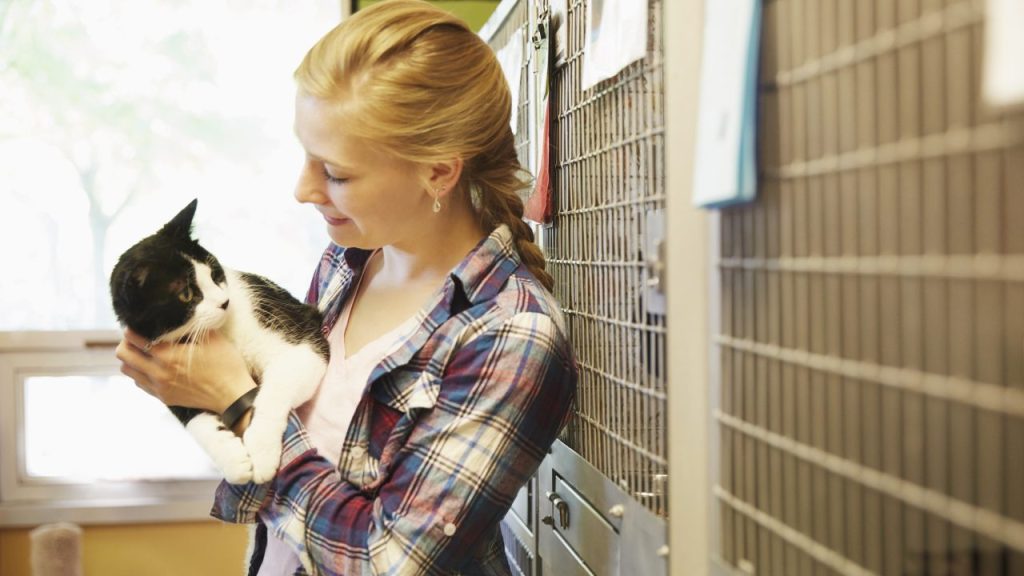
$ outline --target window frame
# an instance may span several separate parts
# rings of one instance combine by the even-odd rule
[[[32,478],[26,472],[24,442],[24,382],[27,377],[42,375],[104,375],[119,374],[119,363],[113,353],[121,334],[115,330],[96,331],[22,332],[0,332],[0,528],[37,525],[42,523],[60,521],[95,524],[208,520],[218,480],[149,480],[89,482],[70,479]]]

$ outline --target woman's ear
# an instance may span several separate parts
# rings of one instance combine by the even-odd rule
[[[446,198],[452,191],[460,179],[464,164],[462,158],[456,157],[448,161],[439,162],[429,166],[427,179],[429,191],[433,197],[435,191],[438,197],[442,199]]]

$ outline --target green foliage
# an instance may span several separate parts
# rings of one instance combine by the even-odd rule
[[[498,5],[501,0],[435,0],[431,3],[456,15],[465,20],[473,30],[479,31]],[[381,0],[360,0],[358,7],[362,9]]]

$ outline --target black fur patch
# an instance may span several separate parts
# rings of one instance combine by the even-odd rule
[[[261,325],[283,336],[287,342],[295,344],[310,344],[326,360],[329,356],[329,345],[321,332],[322,318],[320,312],[313,306],[299,302],[284,289],[264,277],[247,273],[240,273],[243,280],[249,288],[252,295],[254,312]]]
[[[197,203],[193,201],[158,232],[140,241],[121,255],[111,275],[110,288],[114,312],[121,323],[149,340],[153,340],[185,324],[193,316],[195,308],[203,299],[195,275],[195,268],[188,258],[204,261],[214,258],[191,238],[191,224]],[[192,297],[185,302],[178,296],[187,289]]]

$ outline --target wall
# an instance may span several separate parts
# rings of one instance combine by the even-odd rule
[[[703,2],[698,0],[664,2],[665,68],[666,189],[668,193],[666,202],[668,321],[668,378],[670,386],[668,397],[669,527],[670,575],[695,575],[708,573],[713,532],[710,532],[709,472],[713,455],[709,448],[708,388],[703,384],[709,379],[709,308],[713,299],[709,289],[709,214],[691,203],[703,25]]]
[[[216,576],[242,574],[248,537],[246,528],[217,522],[190,523],[101,526],[84,526],[83,549],[84,576]],[[0,576],[30,576],[28,529],[0,530]]]

